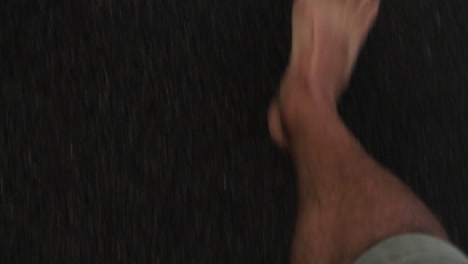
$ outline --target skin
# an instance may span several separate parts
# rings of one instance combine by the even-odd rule
[[[388,170],[378,163],[366,152],[340,119],[336,107],[338,99],[345,89],[361,46],[377,15],[379,2],[374,0],[296,0],[293,9],[293,27],[292,48],[290,61],[283,78],[277,98],[273,100],[269,112],[269,125],[272,138],[279,147],[289,152],[297,169],[298,195],[299,207],[291,255],[291,264],[318,263],[351,263],[370,247],[378,242],[395,235],[410,233],[420,233],[427,234],[443,239],[447,239],[445,231],[430,211],[413,192]]]

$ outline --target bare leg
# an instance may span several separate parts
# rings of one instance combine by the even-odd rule
[[[299,210],[292,250],[291,262],[295,264],[316,263],[351,263],[370,246],[393,235],[416,232],[429,234],[442,238],[446,238],[445,232],[433,215],[415,195],[397,178],[370,157],[341,121],[336,110],[336,102],[348,80],[360,47],[377,13],[378,2],[373,0],[296,0],[293,17],[293,40],[291,60],[283,80],[278,98],[272,105],[269,115],[271,135],[276,143],[289,151],[297,167],[298,179]]]

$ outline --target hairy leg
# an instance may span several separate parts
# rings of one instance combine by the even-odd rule
[[[284,122],[291,128],[290,152],[294,160],[298,174],[298,193],[299,209],[295,235],[292,250],[292,263],[350,263],[372,245],[391,236],[408,233],[423,233],[445,238],[445,232],[436,219],[421,201],[400,180],[370,157],[348,130],[331,107],[318,106],[309,113],[305,113],[298,119]]]

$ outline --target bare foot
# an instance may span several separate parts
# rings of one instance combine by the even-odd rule
[[[296,0],[293,7],[292,32],[292,47],[290,61],[281,86],[278,98],[273,101],[269,111],[269,121],[270,131],[273,139],[281,148],[287,148],[287,125],[284,120],[285,115],[301,101],[308,105],[307,100],[297,100],[301,98],[312,96],[317,100],[327,100],[332,104],[336,104],[336,100],[344,90],[349,79],[361,46],[365,39],[378,13],[379,0]]]
[[[332,72],[337,74],[336,78],[343,82],[347,81],[354,65],[360,48],[368,33],[377,15],[379,4],[379,0],[296,0],[293,9],[293,19],[292,23],[293,31],[290,67],[300,71],[309,76],[315,77],[317,71],[324,72]]]

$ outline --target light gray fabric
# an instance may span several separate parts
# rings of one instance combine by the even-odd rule
[[[376,245],[363,254],[354,264],[436,264],[468,264],[468,259],[459,249],[447,242],[430,236],[418,234],[408,234],[390,238]]]

